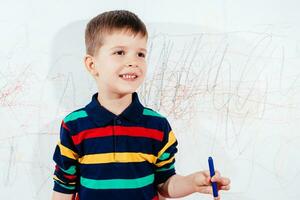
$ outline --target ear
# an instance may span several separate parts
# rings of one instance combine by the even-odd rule
[[[84,63],[86,68],[90,74],[94,76],[98,76],[98,72],[95,65],[94,57],[90,55],[89,56],[88,54],[84,56]]]

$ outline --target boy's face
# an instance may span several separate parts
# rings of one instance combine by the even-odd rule
[[[146,63],[146,59],[147,37],[142,37],[139,33],[135,36],[129,32],[121,31],[115,31],[109,35],[107,34],[105,35],[101,46],[93,58],[95,69],[99,75],[95,76],[97,83],[99,89],[101,93],[112,94],[124,95],[135,92],[142,83],[145,77],[147,67]]]

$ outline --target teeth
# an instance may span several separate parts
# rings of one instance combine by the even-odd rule
[[[124,77],[122,78],[129,79],[133,79],[137,77],[136,75],[131,75],[125,74],[120,76]]]

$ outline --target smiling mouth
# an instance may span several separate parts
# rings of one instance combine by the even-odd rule
[[[120,75],[118,76],[124,80],[135,80],[138,76],[134,74],[122,74],[124,75]]]

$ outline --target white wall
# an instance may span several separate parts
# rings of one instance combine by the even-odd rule
[[[139,91],[144,103],[160,112],[168,117],[179,141],[179,152],[177,158],[177,171],[184,175],[198,170],[207,169],[207,156],[214,156],[216,168],[232,179],[232,190],[221,195],[226,200],[295,199],[300,195],[297,184],[300,177],[300,133],[300,43],[299,2],[290,0],[240,1],[227,0],[221,1],[170,1],[132,1],[43,1],[31,0],[17,1],[0,0],[0,7],[0,133],[0,199],[48,200],[51,196],[53,167],[52,156],[58,136],[60,122],[65,114],[89,102],[92,94],[96,91],[93,81],[85,71],[82,61],[84,50],[84,28],[87,20],[103,11],[115,9],[128,9],[138,14],[147,25],[150,33],[149,75],[147,80]],[[183,199],[211,199],[211,196],[195,194]]]

